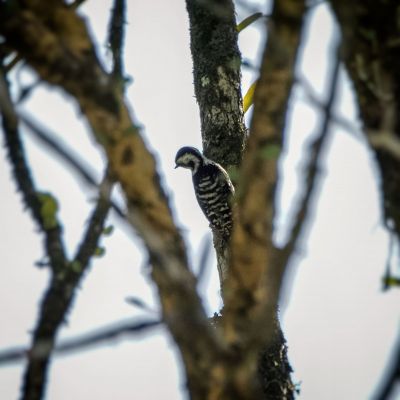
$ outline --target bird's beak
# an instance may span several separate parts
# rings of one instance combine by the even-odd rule
[[[179,167],[179,165],[177,163],[174,168],[175,169]]]

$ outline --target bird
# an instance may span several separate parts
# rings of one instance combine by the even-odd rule
[[[197,200],[199,205],[210,224],[211,229],[217,231],[224,239],[228,240],[230,236],[232,228],[232,213],[233,201],[235,190],[228,174],[222,166],[203,155],[199,150],[193,147],[185,146],[178,150],[175,159],[175,168],[181,167],[186,168],[191,170],[194,189]]]

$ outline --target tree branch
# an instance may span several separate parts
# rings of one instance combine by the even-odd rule
[[[25,371],[22,395],[23,400],[40,400],[44,393],[50,358],[59,329],[63,322],[75,296],[76,290],[84,275],[96,250],[100,236],[104,228],[104,223],[110,206],[109,201],[112,186],[107,173],[100,187],[99,199],[93,211],[83,239],[79,247],[77,254],[72,262],[66,264],[63,270],[53,271],[48,288],[41,303],[39,317],[33,335],[30,354],[40,353],[40,357],[30,357]]]
[[[204,154],[227,169],[239,166],[246,139],[246,131],[242,106],[241,83],[241,57],[237,42],[238,32],[237,34],[233,2],[229,0],[214,2],[191,0],[187,0],[186,4],[189,16],[190,28],[191,52],[193,59],[193,70],[196,99],[199,105],[203,146]]]
[[[376,394],[373,398],[375,400],[389,400],[396,385],[400,384],[400,338],[399,336],[397,343],[394,348],[392,354],[391,360],[388,366],[388,372],[386,376],[380,386]]]
[[[112,77],[120,84],[123,89],[124,85],[124,76],[123,57],[124,35],[124,31],[126,8],[125,0],[114,0],[114,4],[112,9],[112,13],[109,25],[108,32],[108,43],[110,47],[112,53],[113,59]]]
[[[40,358],[40,360],[30,359],[25,372],[22,394],[23,399],[41,399],[44,390],[49,359],[58,330],[63,321],[72,301],[77,286],[96,248],[109,207],[108,199],[110,194],[111,188],[106,177],[102,189],[99,201],[93,213],[86,235],[75,260],[69,264],[64,251],[61,229],[56,216],[57,207],[56,200],[48,194],[37,193],[24,154],[18,130],[18,118],[10,98],[7,83],[2,73],[0,79],[1,104],[3,127],[10,159],[13,166],[15,179],[23,195],[25,201],[45,235],[45,246],[51,269],[51,282],[42,302],[38,321],[34,331],[31,349],[32,353],[46,343],[47,354]]]
[[[187,0],[186,4],[189,16],[190,28],[191,52],[193,60],[193,69],[195,92],[200,112],[202,141],[204,154],[227,169],[234,184],[236,179],[235,174],[241,161],[246,139],[246,128],[244,124],[244,117],[241,90],[241,55],[237,44],[238,36],[236,25],[234,5],[232,0],[225,0],[217,2],[191,0]],[[216,232],[213,232],[213,240],[217,258],[217,265],[222,291],[228,268],[229,259],[227,241]]]
[[[62,270],[66,262],[66,258],[62,235],[62,228],[58,222],[56,214],[57,209],[56,200],[49,194],[41,193],[37,191],[25,156],[23,144],[20,137],[18,116],[15,111],[10,95],[6,78],[1,68],[0,73],[0,107],[2,115],[2,124],[8,156],[13,170],[14,178],[21,193],[26,206],[30,211],[34,220],[44,234],[44,246],[50,262],[51,268],[55,271]],[[51,204],[54,206],[52,210],[47,210],[45,206]]]
[[[110,172],[106,170],[105,176],[99,187],[99,197],[95,208],[92,214],[84,236],[75,256],[73,262],[78,263],[82,266],[87,266],[95,253],[98,246],[99,239],[103,231],[106,217],[107,217],[110,206],[110,200],[113,184]]]
[[[72,152],[67,150],[60,142],[55,139],[55,134],[35,121],[29,116],[20,113],[19,116],[20,120],[28,127],[28,132],[42,144],[55,154],[64,162],[75,171],[82,180],[91,188],[98,188],[98,183],[93,173],[78,156]],[[111,206],[112,208],[120,219],[125,221],[125,215],[123,211],[115,202],[111,201]]]
[[[310,84],[305,77],[301,76],[296,76],[296,83],[298,83],[303,90],[307,101],[312,105],[317,107],[318,111],[325,112],[326,108],[326,104],[319,98]],[[361,130],[353,122],[341,115],[336,113],[331,112],[330,119],[335,124],[343,129],[347,132],[353,135],[354,138],[361,139]]]
[[[17,50],[35,70],[43,80],[60,87],[75,98],[87,119],[93,135],[105,150],[113,176],[120,184],[127,200],[128,220],[144,241],[152,267],[152,276],[158,288],[163,311],[163,317],[180,349],[189,374],[211,373],[209,369],[222,347],[215,331],[210,326],[196,290],[196,280],[189,268],[184,242],[174,222],[166,194],[161,185],[154,158],[145,145],[139,129],[132,119],[121,92],[113,80],[102,68],[84,22],[72,9],[59,2],[44,5],[36,2],[28,2],[19,8],[11,10],[0,3],[0,31],[8,46]],[[197,336],[187,335],[188,330]]]
[[[56,135],[52,132],[51,132],[41,124],[37,122],[31,117],[23,113],[19,113],[19,117],[21,121],[27,128],[34,138],[54,153],[64,162],[74,170],[87,185],[93,188],[98,186],[98,181],[95,177],[93,171],[89,171],[90,166],[85,165],[84,161],[72,152],[67,150],[56,138],[55,140]]]
[[[106,344],[112,341],[118,340],[124,336],[138,335],[156,327],[161,325],[161,321],[155,320],[132,321],[131,319],[122,321],[88,332],[77,337],[65,340],[53,349],[53,355],[69,354],[73,352],[87,350],[97,345]],[[40,359],[48,355],[50,344],[43,343],[40,347],[35,348],[34,351],[21,346],[0,351],[0,366],[4,366],[16,362],[21,362],[27,359]]]

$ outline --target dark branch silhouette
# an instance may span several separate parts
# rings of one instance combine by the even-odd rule
[[[120,84],[123,89],[124,85],[124,73],[123,58],[124,36],[124,32],[126,8],[125,0],[114,0],[108,31],[108,43],[112,54],[113,62],[113,66],[111,74],[116,81]]]
[[[68,150],[56,139],[55,140],[56,135],[27,115],[19,113],[19,117],[22,123],[28,127],[28,132],[43,145],[46,147],[58,157],[60,161],[65,162],[90,188],[98,188],[98,181],[95,177],[94,174],[81,158],[72,152]],[[118,204],[111,200],[111,207],[120,219],[126,222],[126,217],[124,212]]]
[[[104,345],[110,342],[142,334],[161,325],[161,321],[157,320],[148,320],[138,321],[130,319],[117,322],[111,324],[85,333],[74,338],[66,339],[54,347],[53,352],[54,355],[63,355],[78,351],[84,351],[99,345]],[[41,359],[47,355],[51,344],[44,342],[32,351],[28,348],[22,346],[0,351],[0,366],[5,366],[11,363],[21,362],[27,359]]]
[[[400,384],[400,335],[393,350],[390,361],[387,367],[387,372],[384,377],[378,389],[376,395],[372,398],[375,400],[388,400],[392,397],[390,397],[396,386]]]
[[[30,353],[41,352],[41,358],[29,358],[28,364],[25,371],[22,395],[23,400],[38,400],[42,398],[45,388],[47,373],[51,355],[59,329],[65,320],[74,298],[78,287],[96,251],[100,237],[103,231],[110,206],[109,199],[112,186],[107,172],[100,188],[98,201],[93,211],[76,255],[72,261],[65,260],[64,270],[52,270],[50,282],[41,304],[37,323],[34,331]]]
[[[277,261],[283,266],[287,265],[290,257],[294,256],[297,245],[305,223],[308,222],[312,205],[312,197],[314,193],[318,182],[319,168],[324,150],[328,139],[331,120],[333,112],[335,98],[338,81],[340,65],[340,46],[338,45],[335,55],[333,70],[328,91],[328,96],[326,104],[324,108],[324,114],[320,131],[309,147],[310,153],[304,179],[304,183],[303,188],[304,192],[294,219],[294,223],[287,243],[279,254]]]

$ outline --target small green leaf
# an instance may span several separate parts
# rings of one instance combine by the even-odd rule
[[[43,225],[46,230],[54,228],[58,225],[57,216],[58,207],[58,203],[55,197],[53,197],[50,193],[46,192],[37,192],[37,196],[41,204],[40,213],[43,221]]]
[[[105,236],[109,236],[113,233],[114,229],[114,226],[112,225],[110,225],[108,226],[103,229],[103,233]]]
[[[73,260],[70,264],[71,269],[75,272],[78,273],[82,272],[82,266],[80,262],[76,260],[74,262]]]
[[[281,151],[281,147],[279,145],[273,144],[269,144],[271,145],[264,146],[260,151],[260,156],[264,159],[273,160],[278,159],[279,156]]]
[[[93,254],[95,255],[93,256],[100,257],[104,256],[104,255],[106,251],[104,247],[100,247],[100,246],[96,248]]]
[[[389,287],[393,287],[398,286],[400,287],[400,278],[395,277],[391,276],[387,277],[384,277],[383,279],[385,286]]]
[[[249,16],[239,23],[236,28],[237,30],[237,32],[241,32],[243,30],[251,24],[263,16],[263,15],[260,11]]]

